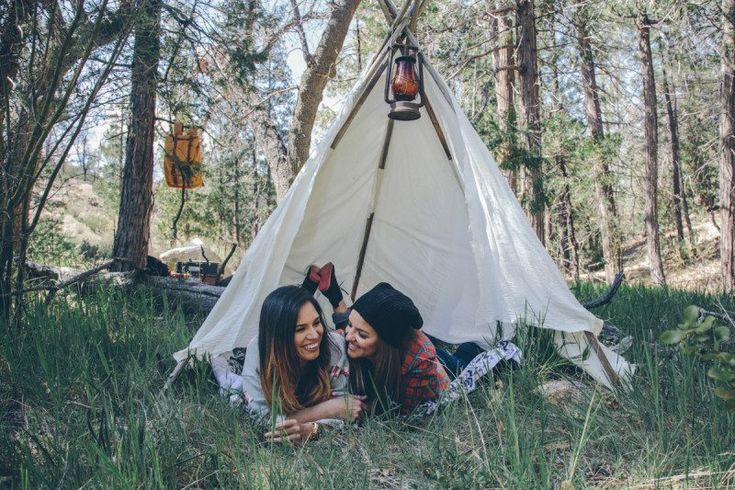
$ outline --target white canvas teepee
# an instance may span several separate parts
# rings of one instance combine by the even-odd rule
[[[430,66],[425,72],[425,91],[430,107],[424,107],[420,120],[394,123],[386,116],[389,109],[383,98],[386,58],[378,56],[343,102],[341,113],[304,166],[285,197],[252,243],[233,279],[189,346],[174,355],[180,362],[190,354],[217,356],[243,346],[257,333],[260,308],[266,295],[283,284],[300,284],[307,266],[332,261],[344,290],[361,294],[385,280],[412,298],[424,317],[424,332],[447,342],[487,342],[512,338],[517,323],[526,321],[554,331],[560,353],[579,365],[598,381],[609,387],[617,376],[628,377],[632,366],[595,340],[603,324],[574,298],[559,271],[533,231],[523,211],[491,155],[442,80]]]

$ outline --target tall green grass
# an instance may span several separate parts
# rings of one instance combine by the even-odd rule
[[[145,292],[130,295],[110,290],[93,297],[60,296],[49,310],[32,302],[22,330],[0,324],[0,487],[161,487],[304,488],[370,487],[379,488],[546,488],[571,484],[578,488],[593,486],[666,486],[672,477],[687,487],[735,485],[733,466],[735,446],[735,419],[713,395],[702,365],[657,342],[658,333],[677,323],[685,306],[694,304],[713,309],[721,305],[735,311],[734,299],[639,287],[623,287],[611,304],[595,312],[636,338],[626,357],[639,366],[631,391],[616,398],[561,364],[541,335],[519,335],[526,359],[521,367],[504,366],[475,392],[427,420],[409,423],[388,417],[367,420],[363,425],[330,433],[304,446],[273,445],[263,441],[258,428],[220,397],[206,363],[184,372],[172,389],[159,397],[159,391],[173,364],[171,354],[186,344],[202,319],[188,319],[169,305],[155,304]],[[587,388],[558,402],[543,398],[538,387],[552,378],[582,378]],[[574,290],[582,300],[599,295],[599,288],[579,283]]]

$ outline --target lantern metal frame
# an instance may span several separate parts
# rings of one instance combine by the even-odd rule
[[[423,66],[424,62],[423,56],[418,47],[413,45],[397,43],[392,46],[388,51],[387,70],[384,94],[384,101],[392,107],[387,117],[395,120],[406,121],[415,120],[421,118],[420,109],[425,105],[424,76]],[[415,59],[414,63],[418,65],[416,72],[419,90],[417,95],[419,98],[419,102],[413,102],[415,98],[409,101],[401,100],[396,100],[395,95],[392,94],[392,87],[393,67],[394,63],[402,57],[410,57]],[[395,56],[398,51],[400,51],[401,56],[397,57]]]

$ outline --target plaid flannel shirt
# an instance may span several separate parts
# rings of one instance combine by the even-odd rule
[[[406,349],[402,365],[402,378],[401,385],[402,401],[401,414],[411,413],[415,407],[426,401],[436,400],[444,390],[448,388],[450,381],[436,354],[436,348],[427,336],[418,329]]]

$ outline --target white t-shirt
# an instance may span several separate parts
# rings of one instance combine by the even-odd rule
[[[260,378],[260,362],[258,342],[258,335],[248,343],[242,371],[242,389],[246,410],[253,415],[260,416],[267,416],[271,411],[263,393]],[[330,360],[330,384],[333,392],[337,395],[347,394],[349,381],[349,363],[346,351],[344,337],[334,332],[329,332]],[[285,418],[282,414],[278,414],[279,419]]]

